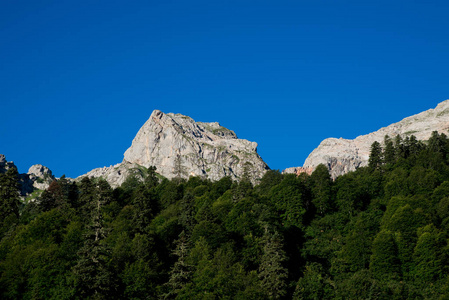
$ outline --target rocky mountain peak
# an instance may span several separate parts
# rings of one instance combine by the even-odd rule
[[[180,114],[169,113],[165,114],[159,110],[154,110],[148,119],[137,133],[130,146],[124,154],[123,163],[113,166],[96,169],[82,176],[101,177],[105,179],[114,187],[119,186],[131,172],[142,178],[141,167],[155,166],[159,174],[170,179],[177,177],[187,178],[191,176],[199,176],[213,180],[218,180],[225,176],[238,180],[246,171],[254,184],[269,169],[267,165],[257,153],[257,143],[238,138],[235,132],[224,127],[217,122],[197,122],[190,117]]]
[[[52,173],[52,171],[48,168],[40,164],[36,164],[32,166],[31,166],[28,171],[27,174],[32,175],[43,178],[46,177],[54,179],[55,178]]]
[[[355,170],[368,164],[370,150],[372,143],[376,141],[382,144],[386,134],[392,138],[398,135],[404,137],[413,135],[419,140],[427,140],[433,131],[437,131],[441,133],[448,133],[449,125],[449,99],[438,104],[437,107],[406,118],[398,122],[382,128],[375,132],[360,136],[353,140],[340,138],[330,138],[323,140],[317,148],[311,152],[305,161],[303,167],[286,169],[284,172],[289,173],[294,173],[302,170],[312,171],[320,164],[327,166],[331,174],[334,179],[338,176]]]
[[[180,175],[184,177],[195,176],[202,176],[213,180],[217,180],[225,176],[230,176],[236,179],[240,178],[246,170],[252,179],[260,178],[268,168],[266,164],[257,153],[257,143],[241,139],[232,131],[222,126],[217,122],[195,122],[191,117],[171,113],[165,114],[159,110],[155,110],[139,131],[133,141],[131,147],[124,153],[124,162],[137,164],[147,167],[156,165],[158,173],[168,178],[173,178]]]

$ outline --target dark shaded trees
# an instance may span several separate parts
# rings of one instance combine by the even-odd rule
[[[369,160],[368,165],[370,169],[374,170],[378,169],[382,166],[383,162],[383,157],[382,148],[379,142],[375,141],[371,146]]]
[[[373,242],[372,250],[372,254],[370,260],[370,271],[373,277],[379,280],[396,280],[401,278],[401,267],[399,257],[398,248],[392,233],[388,231],[380,231],[376,237]]]
[[[327,212],[331,210],[333,207],[331,192],[332,181],[329,172],[328,168],[321,163],[310,176],[311,187],[313,198],[312,202],[315,206],[317,210],[318,214],[323,215]]]
[[[93,191],[91,202],[85,204],[91,210],[90,217],[91,219],[84,237],[84,246],[79,250],[77,264],[73,267],[73,271],[75,286],[78,294],[84,298],[105,299],[110,299],[115,297],[116,285],[114,275],[110,269],[108,264],[108,260],[110,256],[110,250],[105,243],[105,239],[108,233],[108,229],[106,228],[103,216],[103,208],[112,200],[112,189],[106,181],[100,180],[96,186],[89,186]]]
[[[1,220],[10,215],[14,215],[18,217],[19,213],[19,194],[18,173],[16,168],[12,167],[4,174],[0,174],[0,191],[1,207],[0,214]]]

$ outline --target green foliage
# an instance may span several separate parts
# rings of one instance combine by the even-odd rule
[[[176,248],[173,252],[174,255],[177,256],[177,260],[173,266],[170,272],[170,278],[168,282],[167,281],[168,292],[165,296],[165,298],[175,298],[190,281],[191,283],[192,274],[193,270],[193,266],[188,264],[187,259],[189,252],[189,248],[188,239],[184,230],[180,235],[176,243]]]
[[[413,137],[385,137],[383,144],[373,144],[370,165],[332,180],[326,166],[320,164],[311,175],[282,174],[278,171],[268,171],[256,186],[244,179],[234,183],[228,176],[214,183],[196,176],[188,179],[159,180],[154,167],[136,169],[120,188],[113,189],[103,180],[84,178],[79,183],[71,183],[63,177],[55,182],[34,201],[20,203],[17,170],[11,169],[0,175],[0,299],[9,299],[292,299],[447,299],[449,295],[449,143],[445,134],[433,133],[427,144]],[[252,171],[248,164],[247,173]]]
[[[382,154],[382,150],[381,146],[379,142],[375,141],[371,146],[369,161],[369,168],[373,170],[378,169],[381,167],[383,160]]]
[[[448,248],[447,241],[443,232],[435,227],[435,226],[431,224],[424,227],[419,230],[419,237],[413,252],[414,267],[412,272],[418,282],[424,286],[430,284],[443,278],[443,275],[447,273],[449,265],[448,264],[448,256],[447,252]]]
[[[333,283],[329,275],[324,273],[324,268],[320,264],[312,262],[305,267],[304,274],[298,281],[294,295],[293,299],[330,299],[334,297]]]
[[[8,231],[13,228],[18,221],[19,213],[19,207],[20,203],[19,198],[19,193],[18,174],[17,169],[14,167],[7,170],[6,174],[0,174],[0,238]]]
[[[400,279],[401,275],[399,256],[398,249],[396,242],[392,233],[388,231],[380,231],[377,235],[373,242],[372,249],[372,254],[370,260],[370,269],[372,276],[378,280]]]
[[[312,184],[312,189],[313,199],[312,201],[320,215],[323,215],[331,210],[333,207],[331,192],[332,183],[329,171],[325,165],[320,164],[311,175],[310,179]]]

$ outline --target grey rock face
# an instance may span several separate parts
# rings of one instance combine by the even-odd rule
[[[30,180],[32,185],[35,189],[44,190],[48,188],[52,181],[56,179],[54,175],[53,177],[52,171],[48,168],[40,164],[37,164],[30,167],[27,174],[29,179]]]
[[[237,138],[235,133],[216,122],[211,123],[195,122],[192,118],[179,114],[166,114],[155,109],[149,119],[141,128],[132,142],[131,147],[124,153],[124,163],[138,164],[147,167],[156,165],[158,173],[170,179],[179,176],[186,178],[190,176],[201,176],[215,181],[225,176],[229,176],[238,180],[246,170],[255,183],[269,168],[257,153],[257,143]]]
[[[437,131],[441,133],[448,133],[449,125],[449,100],[441,102],[435,109],[430,109],[421,113],[406,118],[399,122],[383,128],[375,132],[365,135],[360,136],[353,140],[330,138],[323,140],[319,146],[309,155],[305,162],[303,167],[308,170],[316,168],[319,164],[323,164],[328,167],[333,178],[357,169],[368,164],[371,144],[375,141],[382,143],[386,134],[392,138],[399,134],[403,137],[412,135],[416,136],[418,140],[424,140],[428,139],[433,131]]]
[[[5,155],[1,154],[0,155],[0,174],[6,173],[7,170],[12,167],[16,167],[15,166],[13,162],[8,162],[6,159]]]
[[[106,180],[110,184],[112,188],[120,187],[124,181],[125,181],[127,177],[133,174],[140,180],[144,180],[144,175],[139,165],[126,162],[122,162],[124,163],[117,164],[113,166],[94,169],[86,174],[81,176],[76,179],[79,180],[86,176],[92,178],[102,178]]]
[[[309,169],[301,167],[291,167],[282,171],[282,174],[294,174],[298,175],[302,173],[307,173],[309,176],[312,173],[314,169]]]

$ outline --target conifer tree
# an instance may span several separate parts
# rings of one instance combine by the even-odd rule
[[[9,168],[5,174],[0,174],[0,221],[3,220],[9,216],[19,217],[19,206],[20,202],[19,197],[18,170],[14,167]]]
[[[19,208],[20,202],[19,197],[19,193],[18,174],[17,169],[14,167],[7,170],[6,174],[0,174],[0,241],[2,236],[2,235],[17,224],[19,216]]]
[[[174,164],[174,171],[175,177],[178,182],[180,182],[183,177],[188,175],[186,171],[185,168],[182,163],[182,158],[181,154],[177,154]]]
[[[395,161],[395,153],[394,144],[390,137],[387,134],[384,138],[384,153],[383,155],[385,164],[393,164]]]
[[[40,198],[40,202],[39,204],[43,212],[44,211],[48,211],[54,208],[59,207],[60,207],[66,203],[67,203],[64,193],[64,192],[61,186],[58,181],[54,180],[53,180],[49,187],[43,192]]]
[[[95,195],[92,202],[87,205],[91,211],[91,220],[84,238],[84,245],[78,253],[79,259],[73,269],[75,280],[75,285],[77,290],[81,297],[85,298],[102,299],[109,299],[114,295],[115,287],[115,281],[112,273],[107,265],[107,261],[110,254],[108,249],[104,242],[107,235],[102,213],[102,207],[111,200],[112,191],[108,183],[104,180],[100,180],[96,188],[94,189]]]
[[[286,280],[288,276],[288,271],[283,265],[287,258],[283,249],[283,245],[281,237],[276,231],[274,234],[269,233],[267,228],[265,228],[264,243],[265,243],[259,269],[259,276],[261,288],[270,299],[279,299],[286,294],[287,287]]]
[[[89,177],[85,176],[81,181],[79,187],[79,204],[81,207],[87,205],[93,201],[95,193],[95,187],[92,181]]]
[[[141,185],[133,192],[133,205],[135,209],[133,217],[133,222],[135,225],[137,230],[142,233],[146,231],[146,227],[150,224],[150,222],[154,216],[158,213],[158,202],[157,195],[154,191],[154,188],[148,189],[145,185]]]
[[[373,170],[379,169],[382,164],[383,160],[382,155],[382,150],[381,146],[379,142],[376,141],[372,143],[370,152],[369,161],[369,168]]]
[[[179,223],[189,232],[191,232],[195,224],[195,217],[194,219],[195,212],[194,203],[195,199],[194,195],[190,192],[186,192],[184,196],[180,202],[181,212],[179,216]]]
[[[399,134],[395,136],[394,143],[395,154],[396,160],[399,160],[401,158],[405,158],[405,151],[402,137]]]
[[[331,197],[331,191],[332,181],[327,167],[320,163],[311,175],[312,190],[313,198],[312,202],[315,206],[319,214],[323,215],[332,208]]]
[[[190,281],[192,276],[193,268],[187,261],[187,257],[189,252],[189,246],[187,234],[183,230],[176,242],[176,248],[172,253],[179,258],[176,261],[170,272],[170,280],[165,284],[169,287],[169,292],[165,296],[166,299],[174,299],[185,286]]]
[[[157,186],[159,182],[159,180],[156,174],[156,169],[158,169],[154,166],[150,166],[147,170],[148,170],[148,174],[144,181],[145,185],[146,188],[149,189],[153,188]]]
[[[409,150],[409,154],[415,156],[424,148],[424,146],[422,142],[417,140],[415,136],[413,135],[411,135],[407,147],[408,145]]]
[[[433,131],[430,138],[429,137],[428,143],[429,149],[433,152],[444,154],[445,154],[446,151],[445,147],[447,138],[446,135],[442,134],[440,135],[437,131]]]

